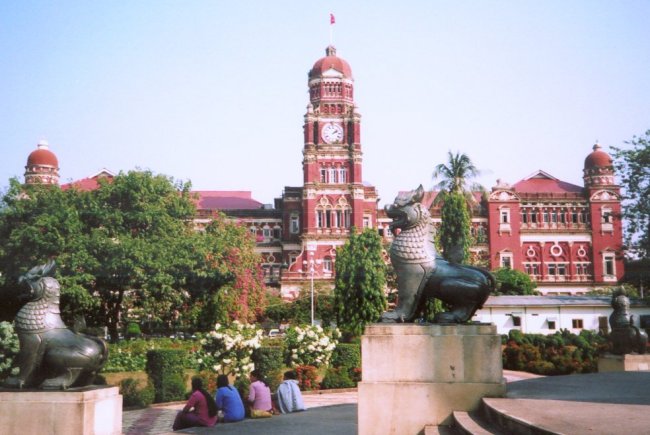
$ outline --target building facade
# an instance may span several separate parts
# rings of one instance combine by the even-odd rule
[[[287,186],[273,204],[262,204],[246,191],[197,191],[197,228],[206,225],[219,211],[248,228],[256,242],[267,284],[279,288],[283,298],[294,298],[302,291],[320,283],[331,286],[334,276],[337,248],[343,245],[353,229],[376,228],[388,243],[391,239],[390,220],[377,208],[378,195],[375,187],[363,183],[362,170],[361,116],[354,100],[354,81],[350,65],[336,54],[334,46],[327,46],[325,55],[314,63],[308,75],[309,98],[303,124],[303,185]],[[584,186],[577,186],[560,180],[541,170],[512,185],[498,181],[486,197],[476,191],[472,208],[473,262],[489,268],[509,267],[529,273],[543,295],[580,295],[596,288],[614,285],[623,275],[620,187],[615,184],[612,158],[596,144],[585,160],[583,168]],[[58,161],[43,140],[28,158],[25,174],[25,183],[58,184]],[[65,185],[87,190],[97,188],[98,178],[114,176],[109,170],[103,170],[94,176]],[[433,205],[436,192],[427,192],[423,201],[430,210],[434,226],[441,226],[440,208]]]

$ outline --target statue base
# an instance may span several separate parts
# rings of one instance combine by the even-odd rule
[[[605,354],[598,358],[598,372],[614,372],[637,371],[650,371],[650,354],[627,354],[623,355]]]
[[[358,426],[360,435],[381,434],[419,434],[428,425],[450,424],[452,411],[470,411],[478,409],[481,397],[504,397],[506,392],[505,380],[503,376],[501,352],[501,338],[496,332],[496,326],[488,324],[456,325],[374,324],[367,327],[362,338],[362,371],[363,381],[358,384]]]
[[[0,424],[1,432],[8,434],[91,435],[118,435],[122,433],[122,397],[119,393],[118,387],[99,387],[95,386],[62,391],[26,390],[14,390],[4,389],[0,390]]]

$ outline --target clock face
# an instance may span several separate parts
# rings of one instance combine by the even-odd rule
[[[322,137],[325,142],[329,144],[339,142],[341,142],[343,138],[343,130],[342,125],[330,123],[326,123],[322,129]]]

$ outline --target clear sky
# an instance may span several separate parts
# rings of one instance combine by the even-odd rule
[[[285,187],[302,185],[302,127],[307,99],[307,73],[329,43],[329,12],[335,13],[334,40],[339,55],[350,63],[355,80],[355,99],[361,113],[365,181],[377,186],[383,203],[390,202],[399,190],[411,189],[421,183],[430,189],[433,166],[446,161],[447,150],[465,152],[485,174],[477,181],[490,188],[498,178],[513,183],[540,169],[566,181],[582,186],[582,165],[596,139],[608,150],[650,129],[650,0],[467,1],[457,0],[387,1],[29,1],[0,1],[0,187],[7,186],[10,177],[23,175],[26,159],[41,138],[46,138],[59,159],[61,182],[84,178],[105,167],[115,172],[141,168],[191,181],[196,190],[252,190],[254,198],[269,204]]]

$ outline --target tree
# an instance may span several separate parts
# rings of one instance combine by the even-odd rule
[[[336,273],[334,295],[334,303],[338,327],[342,330],[357,336],[361,335],[366,324],[377,321],[386,308],[386,298],[384,292],[386,284],[385,272],[386,268],[382,255],[382,247],[381,238],[374,230],[367,229],[358,235],[353,231],[345,245],[337,250]]]
[[[27,269],[54,257],[58,266],[57,277],[62,285],[61,306],[68,319],[84,313],[94,325],[107,325],[112,337],[117,337],[118,326],[125,314],[145,321],[177,327],[183,324],[193,326],[201,319],[211,328],[217,319],[251,321],[261,314],[264,303],[264,286],[254,243],[245,228],[218,218],[202,232],[195,231],[193,220],[195,209],[189,183],[177,183],[165,176],[133,171],[101,182],[98,189],[86,193],[72,189],[64,191],[57,186],[22,186],[14,179],[0,206],[0,288],[7,294],[14,294],[17,277]],[[5,304],[2,314],[12,315],[16,307],[7,309]]]
[[[465,263],[469,258],[470,254],[469,249],[471,245],[471,236],[470,231],[471,221],[465,197],[458,193],[449,193],[445,199],[441,211],[441,221],[442,221],[438,235],[438,240],[443,251],[444,257],[448,260],[457,263]]]
[[[448,152],[448,163],[437,165],[433,173],[433,180],[440,180],[435,187],[440,190],[433,203],[442,204],[442,222],[438,236],[438,240],[442,249],[444,257],[451,262],[460,263],[469,260],[469,248],[471,244],[470,220],[471,204],[475,203],[472,191],[484,191],[483,187],[469,180],[481,174],[466,154]]]
[[[632,140],[624,142],[629,148],[612,147],[614,151],[615,167],[620,177],[624,189],[623,216],[626,223],[626,240],[629,245],[637,249],[642,257],[650,257],[650,170],[650,129],[643,136],[639,137],[634,136]]]
[[[493,272],[497,282],[497,286],[494,295],[534,295],[538,293],[534,290],[536,287],[536,283],[531,280],[529,275],[520,271],[508,268],[499,268]]]

